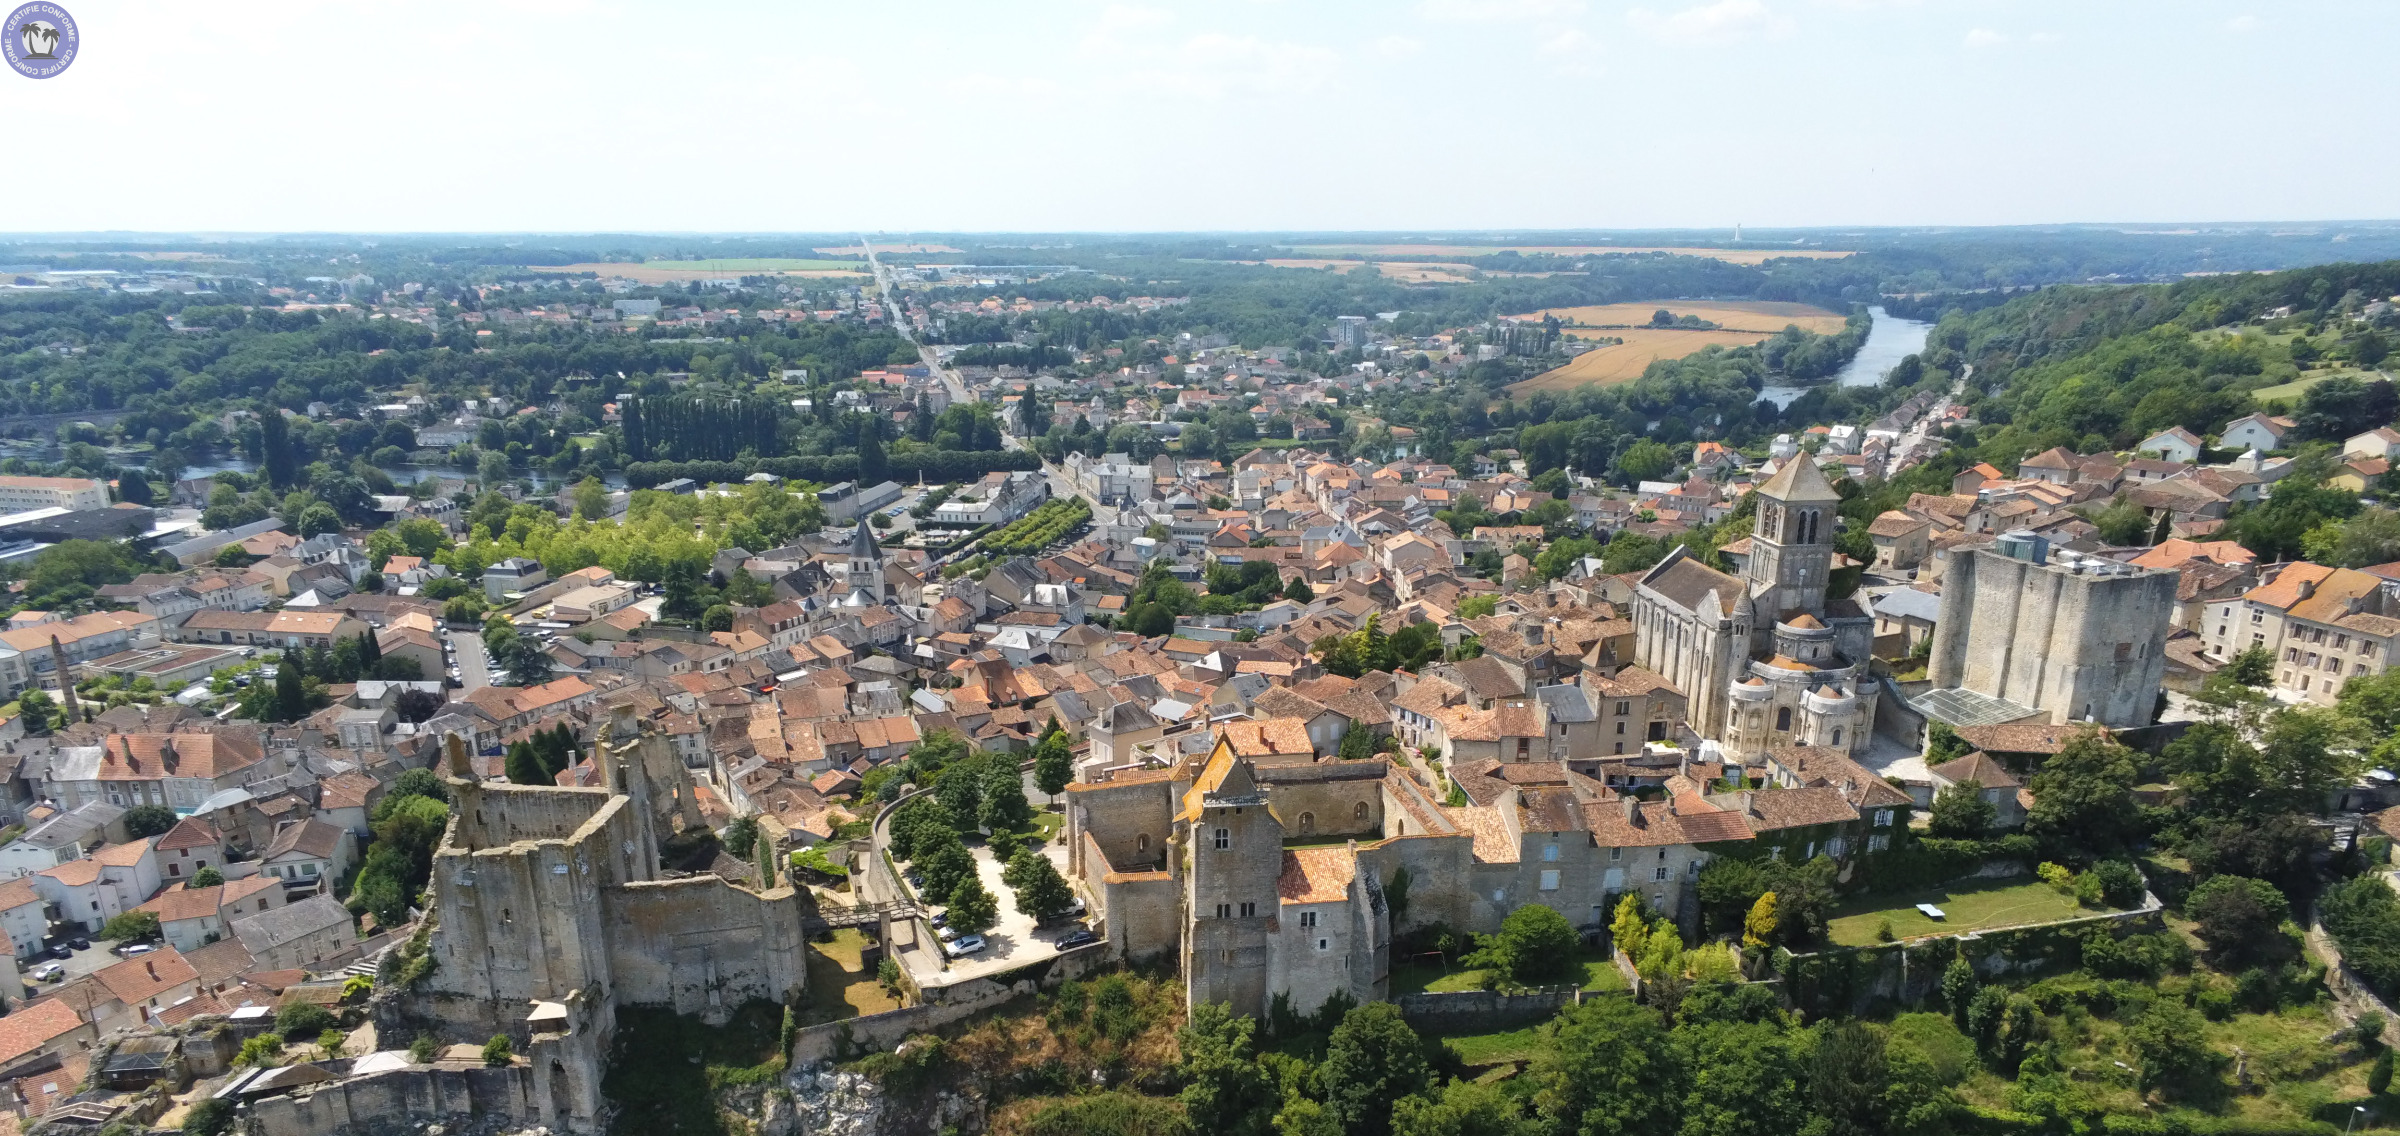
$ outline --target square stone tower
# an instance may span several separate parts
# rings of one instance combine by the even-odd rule
[[[1178,819],[1189,869],[1185,874],[1185,939],[1182,953],[1190,1003],[1228,1002],[1236,1013],[1262,1016],[1266,1013],[1272,960],[1271,937],[1276,930],[1279,900],[1277,883],[1282,868],[1284,828],[1270,810],[1249,763],[1237,760],[1222,739],[1186,795]]]

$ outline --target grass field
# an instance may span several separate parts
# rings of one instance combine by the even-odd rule
[[[1433,962],[1411,960],[1392,964],[1389,979],[1392,996],[1421,992],[1436,993],[1485,989],[1485,970],[1460,968],[1455,963],[1446,968]],[[1605,952],[1594,950],[1578,951],[1574,966],[1581,988],[1588,991],[1614,991],[1627,989],[1627,983]]]
[[[2290,382],[2256,389],[2251,392],[2253,398],[2260,401],[2298,399],[2310,387],[2334,377],[2347,377],[2370,381],[2388,377],[2384,372],[2339,368],[2312,372]]]
[[[1346,257],[1378,259],[1418,256],[1483,257],[1511,250],[1525,255],[1550,254],[1561,256],[1664,253],[1717,259],[1736,264],[1753,265],[1775,258],[1837,259],[1853,255],[1850,251],[1808,250],[1775,247],[1728,249],[1677,247],[1570,246],[1550,245],[1478,245],[1389,244],[1385,245],[1329,245],[1289,246],[1289,251],[1323,257]]]
[[[532,271],[571,275],[589,272],[605,278],[616,277],[647,284],[660,284],[705,279],[722,279],[753,275],[778,275],[812,277],[844,277],[868,275],[868,268],[864,260],[810,260],[787,258],[739,258],[701,261],[600,262],[555,266],[532,266]]]
[[[1767,332],[1677,329],[1627,329],[1592,333],[1624,338],[1625,343],[1595,348],[1550,371],[1511,385],[1508,389],[1520,396],[1543,390],[1562,391],[1589,384],[1609,385],[1638,379],[1653,360],[1682,358],[1713,344],[1730,348],[1750,345],[1768,338]]]
[[[902,1005],[884,990],[872,968],[865,965],[862,957],[871,940],[858,928],[837,928],[829,942],[810,942],[807,947],[809,1002],[801,1017],[805,1026],[899,1009]]]
[[[1846,316],[1812,305],[1783,302],[1747,301],[1648,301],[1549,309],[1509,317],[1536,320],[1552,315],[1566,323],[1599,329],[1591,334],[1616,334],[1619,329],[1639,329],[1650,322],[1655,312],[1663,308],[1678,316],[1691,315],[1716,323],[1725,330],[1775,333],[1792,324],[1817,334],[1838,334],[1845,326]]]
[[[2092,913],[2079,907],[2074,898],[2040,882],[2010,884],[2000,881],[1961,881],[1954,886],[1892,896],[1879,896],[1843,905],[1828,922],[1828,934],[1837,945],[1856,946],[1875,944],[1880,923],[1888,918],[1896,940],[2062,920]],[[1915,903],[1928,902],[1943,910],[1948,918],[1937,922],[1914,909]]]

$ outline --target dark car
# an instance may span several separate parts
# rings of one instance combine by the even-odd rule
[[[91,941],[87,938],[79,936],[69,939],[68,944],[73,950],[85,950],[91,947]]]
[[[1059,938],[1055,944],[1056,949],[1063,951],[1090,944],[1099,941],[1099,936],[1089,929],[1080,927]]]
[[[48,953],[51,958],[62,961],[72,959],[73,953],[71,947],[64,943],[60,943],[51,948]]]

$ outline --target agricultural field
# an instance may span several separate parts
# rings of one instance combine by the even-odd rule
[[[1728,249],[1685,247],[1662,247],[1505,245],[1471,246],[1392,244],[1388,245],[1325,245],[1289,246],[1289,251],[1320,257],[1347,257],[1371,260],[1417,256],[1480,257],[1511,251],[1524,255],[1548,254],[1562,256],[1659,253],[1708,258],[1743,265],[1756,265],[1775,258],[1839,259],[1855,254],[1847,251],[1771,247]]]
[[[1636,329],[1591,333],[1622,338],[1624,343],[1595,348],[1548,372],[1511,385],[1509,389],[1520,397],[1544,390],[1563,391],[1590,384],[1612,385],[1637,380],[1654,360],[1683,358],[1713,344],[1731,348],[1751,345],[1769,337],[1767,332],[1683,329]]]
[[[869,269],[863,260],[821,260],[786,258],[731,258],[699,261],[600,262],[553,266],[532,266],[532,271],[570,275],[592,273],[604,278],[617,277],[645,284],[664,284],[710,279],[727,279],[756,275],[775,275],[818,278],[866,276]]]
[[[1280,258],[1261,261],[1246,261],[1241,263],[1293,269],[1347,273],[1371,264],[1386,278],[1402,284],[1467,283],[1478,275],[1478,271],[1469,265],[1432,262],[1385,262],[1354,259],[1326,259]],[[1549,275],[1537,273],[1513,275]]]
[[[1664,309],[1678,316],[1691,315],[1718,324],[1723,330],[1774,333],[1789,325],[1797,325],[1806,331],[1826,335],[1839,334],[1845,327],[1846,316],[1808,304],[1765,301],[1647,301],[1548,309],[1509,317],[1521,320],[1536,320],[1552,315],[1570,326],[1568,334],[1577,334],[1576,327],[1607,329],[1596,334],[1614,335],[1619,328],[1638,328],[1648,324],[1657,310]]]

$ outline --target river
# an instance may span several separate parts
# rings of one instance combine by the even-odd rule
[[[1872,320],[1870,334],[1851,361],[1838,371],[1833,381],[1842,386],[1866,386],[1880,384],[1889,370],[1907,356],[1922,351],[1933,324],[1889,316],[1881,306],[1872,306],[1869,310]],[[1810,387],[1793,385],[1771,385],[1761,388],[1758,399],[1774,403],[1779,408],[1787,406]]]

